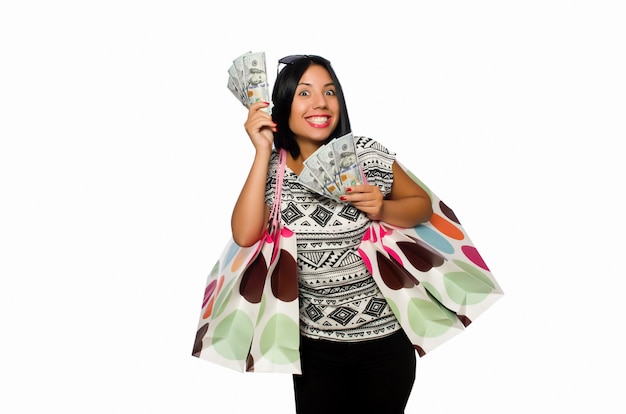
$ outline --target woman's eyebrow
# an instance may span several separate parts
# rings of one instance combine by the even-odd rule
[[[312,86],[312,84],[307,82],[302,82],[298,83],[298,86],[303,85],[308,86]],[[325,84],[324,87],[330,86],[334,86],[334,82],[332,82]]]

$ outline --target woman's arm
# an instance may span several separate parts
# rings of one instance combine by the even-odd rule
[[[394,178],[390,195],[388,199],[384,199],[379,187],[374,185],[363,185],[355,186],[343,198],[368,215],[370,219],[385,222],[400,227],[412,227],[429,220],[433,213],[431,200],[427,193],[394,161],[392,167]]]
[[[269,207],[265,203],[265,190],[267,175],[267,168],[269,161],[269,156],[265,156],[257,153],[255,157],[250,171],[234,207],[231,219],[231,228],[234,241],[240,246],[246,247],[250,246],[259,240],[267,224],[269,216]]]
[[[234,207],[231,219],[231,227],[233,239],[239,245],[245,247],[250,246],[259,240],[267,224],[270,209],[265,203],[266,184],[269,161],[272,153],[273,133],[276,127],[269,114],[261,110],[269,105],[262,102],[251,106],[245,125],[246,130],[256,150],[254,159],[247,178]]]

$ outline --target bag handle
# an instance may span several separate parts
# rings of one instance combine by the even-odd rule
[[[368,183],[368,181],[364,171],[363,172],[363,167],[362,169],[361,165],[359,169],[361,173],[362,183],[365,185],[369,184]]]
[[[280,149],[279,154],[279,166],[276,173],[276,181],[274,199],[270,214],[270,223],[269,234],[272,236],[279,231],[280,213],[281,205],[282,187],[284,178],[287,155],[285,149]]]

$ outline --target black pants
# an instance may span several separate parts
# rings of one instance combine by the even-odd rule
[[[339,413],[344,414],[359,413],[403,414],[415,380],[416,360],[415,351],[403,331],[401,330],[384,338],[360,342],[336,342],[301,338],[301,347],[302,375],[293,375],[296,409],[297,414],[320,413],[328,414]]]

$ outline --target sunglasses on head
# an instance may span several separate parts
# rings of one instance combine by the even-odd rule
[[[326,59],[319,56],[313,55],[289,55],[278,60],[277,74],[281,72],[287,65],[290,65],[301,59],[310,58],[314,58],[314,59],[322,61],[330,66],[330,62]]]

